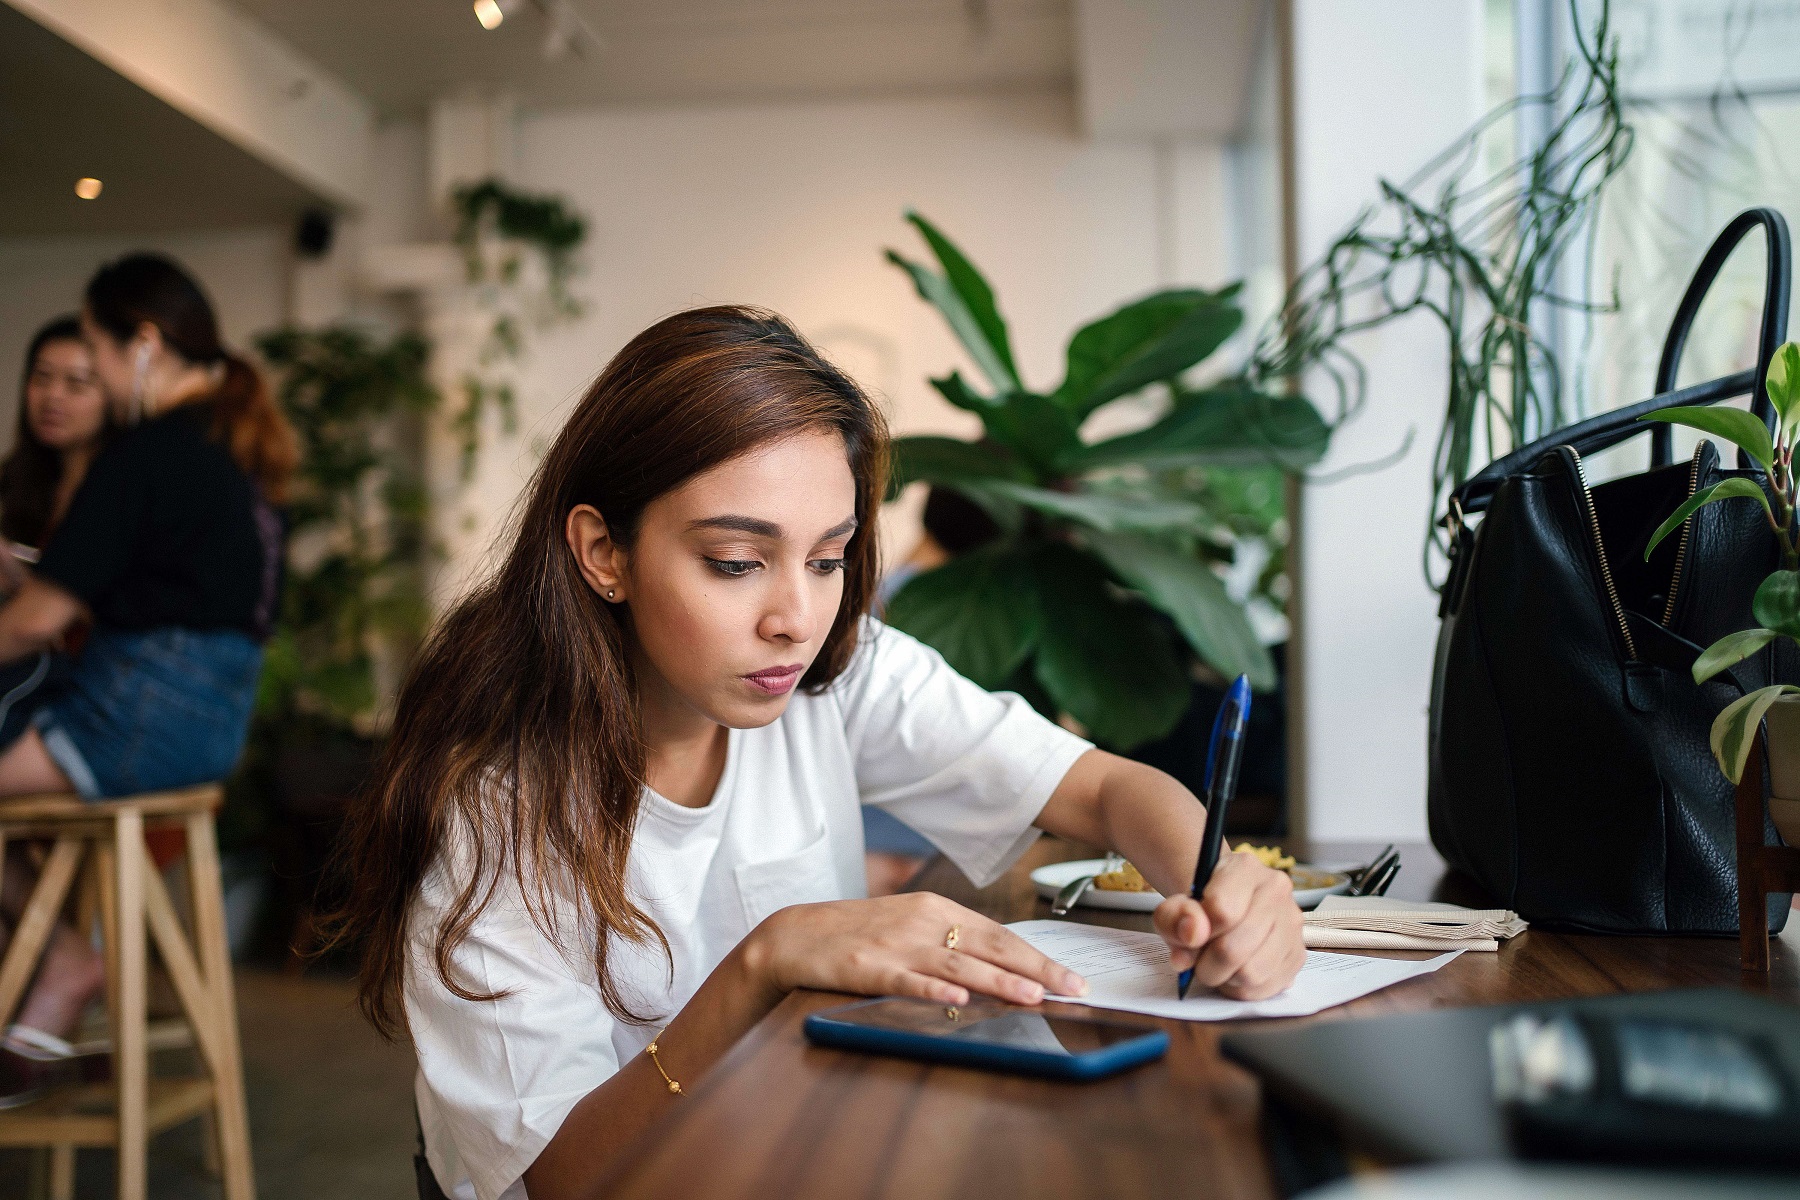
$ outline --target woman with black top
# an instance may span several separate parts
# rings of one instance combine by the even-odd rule
[[[220,779],[232,770],[244,741],[280,582],[283,526],[278,511],[297,457],[296,441],[253,366],[222,348],[212,308],[192,279],[174,263],[152,255],[132,255],[100,269],[86,289],[80,323],[119,433],[102,449],[30,577],[0,611],[0,663],[36,654],[78,619],[91,618],[93,632],[62,683],[32,696],[28,727],[0,751],[0,796],[62,791],[99,799]],[[65,1036],[104,983],[97,955],[72,929],[60,928],[15,1024],[0,1041],[0,1107],[9,1092],[28,1095],[66,1056]],[[10,864],[0,907],[16,917],[28,880]]]

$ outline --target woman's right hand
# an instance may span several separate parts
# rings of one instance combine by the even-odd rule
[[[1086,982],[1036,949],[1012,931],[986,917],[933,893],[909,893],[887,897],[797,905],[781,910],[760,924],[747,940],[748,957],[774,989],[783,993],[802,987],[862,994],[910,996],[947,1004],[965,1004],[975,992],[1013,1003],[1035,1005],[1048,993],[1078,997],[1086,991]],[[951,928],[959,930],[955,950],[946,945]]]

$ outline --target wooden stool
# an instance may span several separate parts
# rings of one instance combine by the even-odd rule
[[[1771,967],[1766,896],[1770,892],[1800,891],[1800,848],[1789,846],[1769,846],[1764,843],[1766,812],[1763,781],[1767,732],[1758,730],[1736,790],[1735,812],[1741,956],[1741,966],[1744,971],[1767,975]]]
[[[53,842],[28,906],[0,963],[0,1026],[12,1021],[79,873],[83,881],[77,907],[85,924],[97,915],[106,959],[107,1009],[112,1041],[113,1083],[69,1086],[27,1106],[0,1113],[0,1145],[50,1147],[50,1191],[55,1200],[73,1196],[75,1149],[80,1146],[117,1146],[120,1200],[145,1200],[148,1138],[189,1119],[202,1118],[216,1138],[206,1137],[209,1163],[216,1152],[226,1200],[254,1200],[254,1182],[214,819],[223,794],[220,785],[209,785],[92,803],[65,794],[0,800],[0,854],[9,840],[44,839]],[[193,1078],[150,1078],[148,1059],[153,1033],[147,1026],[148,945],[152,939],[176,993],[207,1075]],[[191,942],[160,873],[150,863],[145,844],[146,828],[185,828],[188,881],[194,929]]]

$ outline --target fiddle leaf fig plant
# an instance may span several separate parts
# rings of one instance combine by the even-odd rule
[[[920,480],[958,493],[987,512],[1002,532],[994,542],[913,579],[890,601],[885,619],[936,647],[956,669],[986,687],[1017,689],[1045,708],[1074,717],[1099,741],[1123,750],[1168,733],[1190,701],[1189,666],[1195,657],[1228,678],[1243,672],[1261,690],[1275,685],[1273,661],[1215,567],[1229,562],[1249,506],[1232,503],[1234,473],[1278,488],[1280,471],[1309,467],[1324,454],[1331,430],[1306,399],[1260,391],[1238,376],[1195,390],[1179,377],[1218,350],[1243,322],[1235,284],[1219,290],[1169,289],[1135,301],[1077,331],[1067,345],[1063,378],[1055,387],[1035,391],[1021,377],[993,288],[961,251],[925,218],[909,212],[936,265],[887,252],[962,343],[986,388],[954,371],[930,382],[948,402],[979,417],[985,434],[973,441],[938,436],[901,437],[895,442],[894,491]],[[1167,394],[1166,411],[1145,429],[1097,440],[1083,436],[1084,423],[1103,407],[1157,386]]]
[[[1748,478],[1731,478],[1701,490],[1679,507],[1654,533],[1644,555],[1706,504],[1737,498],[1755,500],[1761,507],[1780,545],[1781,565],[1759,585],[1751,608],[1759,627],[1734,633],[1718,640],[1697,659],[1692,671],[1695,682],[1704,682],[1784,636],[1800,644],[1800,549],[1795,534],[1796,494],[1794,459],[1796,433],[1800,428],[1800,347],[1791,342],[1780,346],[1772,360],[1764,383],[1777,420],[1774,437],[1760,418],[1741,410],[1704,407],[1671,407],[1643,418],[1684,425],[1718,436],[1738,446],[1764,471],[1768,490]],[[1751,691],[1721,711],[1711,728],[1711,749],[1723,772],[1735,784],[1740,780],[1756,732],[1769,708],[1783,696],[1800,694],[1800,687],[1778,684]]]

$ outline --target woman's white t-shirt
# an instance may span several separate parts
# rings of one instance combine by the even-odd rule
[[[1063,776],[1090,744],[1046,720],[1015,694],[990,694],[952,670],[937,652],[870,619],[850,667],[822,694],[795,693],[782,717],[763,728],[730,731],[725,769],[710,804],[696,810],[646,792],[626,868],[632,895],[668,938],[674,977],[659,948],[613,940],[608,969],[633,1008],[666,1018],[679,1011],[723,958],[763,919],[789,904],[866,897],[860,804],[882,807],[926,836],[979,886],[996,880],[1035,839],[1033,822]],[[432,946],[441,919],[466,878],[442,858],[427,876],[413,910],[404,1000],[420,1068],[415,1088],[430,1165],[457,1200],[524,1200],[522,1176],[577,1102],[646,1046],[657,1027],[619,1023],[602,1003],[590,956],[571,937],[566,955],[540,932],[512,886],[499,890],[454,955],[454,967],[470,990],[511,992],[499,1001],[469,1002],[449,992],[437,974]],[[560,930],[583,925],[572,905],[558,912]]]

